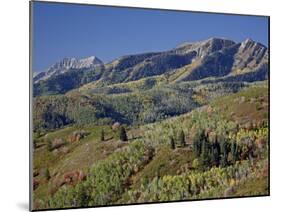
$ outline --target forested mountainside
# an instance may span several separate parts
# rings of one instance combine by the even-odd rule
[[[67,58],[55,64],[45,71],[34,76],[33,94],[33,209],[86,207],[122,204],[231,197],[269,195],[269,168],[268,163],[269,131],[269,81],[268,50],[265,46],[250,39],[237,43],[228,39],[213,38],[195,43],[184,43],[173,49],[166,51],[124,56],[105,64],[95,56],[83,59]]]

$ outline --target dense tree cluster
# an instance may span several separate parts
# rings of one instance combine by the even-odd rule
[[[222,137],[218,138],[217,135],[214,140],[211,141],[209,137],[208,137],[203,130],[193,141],[193,149],[195,154],[198,159],[199,157],[199,163],[202,169],[205,169],[212,166],[217,166],[225,167],[232,164],[239,160],[249,158],[252,154],[252,147],[247,146],[246,148],[247,153],[243,156],[242,146],[237,145],[237,141],[230,141],[229,139]]]
[[[210,196],[215,196],[220,197],[224,195],[224,191],[230,188],[237,182],[242,181],[246,179],[250,179],[262,171],[258,168],[252,170],[249,162],[245,161],[224,168],[214,167],[207,171],[203,172],[192,172],[187,174],[171,176],[167,175],[160,178],[158,177],[153,178],[149,183],[144,184],[138,189],[134,189],[127,192],[130,197],[127,203],[145,202],[185,200],[190,199],[210,198]],[[259,163],[259,167],[263,166]]]
[[[106,96],[100,95],[85,96],[80,94],[74,94],[66,96],[59,96],[61,95],[40,97],[35,98],[33,106],[34,108],[34,131],[47,131],[52,129],[56,129],[69,124],[85,125],[88,124],[110,124],[117,121],[121,123],[130,124],[137,124],[148,123],[174,116],[187,112],[197,106],[195,102],[192,99],[192,92],[182,92],[177,90],[166,88],[162,88],[160,89],[152,89],[147,92],[139,93],[132,93],[117,95],[110,95]]]

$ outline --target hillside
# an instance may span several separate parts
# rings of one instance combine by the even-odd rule
[[[250,39],[237,43],[228,39],[211,38],[207,40],[191,43],[184,43],[168,51],[123,56],[105,64],[95,57],[81,59],[67,58],[53,65],[46,71],[34,76],[33,93],[33,173],[34,209],[85,207],[136,203],[219,198],[226,197],[269,195],[268,173],[269,117],[269,81],[268,51],[265,46]]]
[[[238,93],[216,98],[206,105],[185,114],[154,123],[131,127],[127,127],[128,142],[123,142],[119,140],[117,131],[108,126],[84,125],[85,136],[75,142],[70,141],[75,132],[82,132],[80,127],[76,126],[68,127],[42,135],[38,135],[34,152],[34,173],[35,179],[38,184],[35,190],[35,208],[58,207],[75,207],[157,201],[165,201],[189,199],[260,195],[268,195],[267,155],[268,141],[268,90],[267,83],[265,82],[241,89]],[[217,158],[209,158],[210,162],[204,161],[203,152],[197,154],[195,145],[201,135],[202,130],[208,138],[208,145],[220,144],[220,152]],[[66,177],[76,172],[84,173],[85,179],[75,180],[68,182]],[[48,141],[58,140],[63,139],[63,144],[48,151]],[[180,131],[184,132],[185,146],[180,141]],[[175,139],[175,149],[170,147],[170,137]],[[100,140],[101,129],[105,131],[105,141]],[[46,179],[46,168],[47,168],[50,176]],[[227,156],[222,155],[225,147]],[[88,191],[96,191],[92,193]]]
[[[237,81],[250,82],[263,80],[267,80],[268,68],[268,51],[265,46],[250,39],[240,43],[236,43],[230,40],[219,38],[209,38],[211,39],[193,43],[185,43],[171,50],[162,52],[141,54],[124,56],[104,65],[98,58],[94,57],[79,60],[74,58],[64,59],[50,67],[46,72],[42,72],[34,77],[34,96],[57,94],[62,94],[86,84],[91,83],[96,87],[102,87],[114,84],[130,82],[151,77],[159,76],[166,79],[166,83],[177,83],[185,81],[190,81],[199,80],[211,77],[224,77],[223,81]]]

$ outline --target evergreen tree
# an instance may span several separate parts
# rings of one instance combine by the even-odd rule
[[[194,138],[193,145],[193,150],[195,154],[196,157],[199,157],[200,155],[201,150],[200,149],[200,140],[196,138],[195,140]]]
[[[203,131],[198,135],[197,135],[193,142],[193,149],[196,156],[197,157],[198,157],[201,155],[202,143],[203,139],[204,141],[204,131]]]
[[[211,161],[212,165],[217,166],[220,164],[220,146],[217,140],[217,137],[216,137],[214,142],[211,147]]]
[[[231,151],[232,161],[233,165],[238,159],[238,155],[239,157],[238,152],[238,148],[237,144],[233,141],[231,144]]]
[[[204,139],[202,142],[202,148],[200,158],[200,163],[202,168],[204,169],[208,167],[210,163],[210,147],[209,143],[207,139]]]
[[[170,145],[171,149],[175,149],[175,142],[173,137],[171,135],[170,140]]]
[[[220,163],[222,167],[226,167],[228,164],[228,151],[227,144],[225,140],[222,140],[221,143],[221,148],[220,146],[221,150],[221,159]]]
[[[185,135],[183,130],[181,130],[179,137],[180,145],[183,147],[185,147],[186,143],[185,142]]]
[[[103,128],[101,131],[101,139],[99,140],[104,141],[105,141],[105,134]]]
[[[119,137],[121,141],[128,141],[128,140],[125,128],[122,126],[121,126],[120,130],[120,134]]]

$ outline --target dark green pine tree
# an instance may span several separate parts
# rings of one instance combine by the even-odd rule
[[[183,147],[185,147],[186,144],[185,139],[185,135],[183,130],[181,130],[179,137],[180,145]]]
[[[174,151],[175,147],[175,142],[173,137],[171,135],[170,140],[170,145],[171,149],[173,149]]]
[[[101,136],[100,140],[103,141],[105,141],[105,134],[103,128],[101,131]]]
[[[237,161],[239,156],[238,153],[238,147],[236,143],[236,142],[233,141],[231,144],[231,150],[232,162],[233,164]]]
[[[222,167],[226,167],[228,164],[228,151],[227,144],[225,140],[222,140],[221,143],[221,148],[220,146],[221,150],[221,159],[220,164]]]
[[[201,154],[202,146],[202,142],[204,139],[204,131],[203,131],[197,136],[196,136],[193,142],[193,149],[196,156],[197,157],[199,157]]]
[[[202,148],[200,158],[201,167],[204,169],[206,169],[210,164],[210,147],[209,143],[207,139],[204,139],[202,142]]]
[[[220,146],[217,140],[217,138],[216,136],[214,143],[212,144],[211,159],[211,164],[214,166],[219,166],[220,162]]]
[[[200,155],[200,140],[196,138],[195,138],[193,142],[193,150],[195,154],[196,157],[199,157]]]
[[[120,134],[119,137],[121,141],[128,141],[128,140],[125,128],[122,126],[121,126],[120,130]]]

